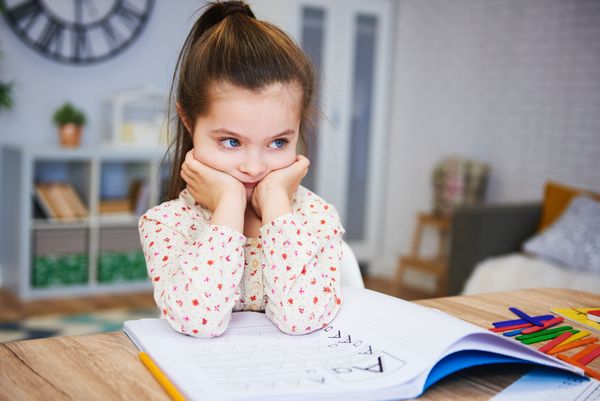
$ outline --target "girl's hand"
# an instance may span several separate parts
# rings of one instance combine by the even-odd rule
[[[222,199],[227,198],[230,200],[241,200],[242,209],[245,209],[246,202],[245,187],[241,182],[228,174],[209,167],[194,158],[192,149],[186,155],[184,162],[181,169],[181,176],[186,183],[188,189],[196,201],[212,211],[215,211]]]
[[[281,169],[272,171],[261,180],[255,188],[251,200],[251,204],[258,216],[262,218],[263,223],[266,223],[281,215],[291,211],[291,201],[301,181],[307,173],[310,162],[304,155],[296,155],[296,161],[289,166]]]

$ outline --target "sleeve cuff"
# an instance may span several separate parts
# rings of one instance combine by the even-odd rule
[[[207,232],[213,232],[218,233],[224,236],[231,236],[231,238],[235,239],[243,244],[245,243],[247,239],[245,235],[237,230],[227,226],[216,225],[212,224],[207,224]]]
[[[289,225],[292,220],[293,222],[295,218],[293,212],[289,212],[282,215],[272,220],[268,223],[262,225],[259,229],[260,236],[264,238],[268,231],[271,227],[284,226]]]

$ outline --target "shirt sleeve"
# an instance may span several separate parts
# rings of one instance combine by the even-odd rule
[[[231,228],[207,224],[199,225],[192,224],[187,235],[177,229],[179,223],[174,223],[175,227],[145,215],[139,219],[139,230],[141,242],[147,265],[148,273],[154,288],[154,299],[162,315],[177,332],[197,337],[208,338],[221,335],[227,328],[233,308],[240,293],[239,285],[243,274],[245,236]]]
[[[307,214],[300,210],[280,216],[260,228],[264,256],[263,275],[265,282],[265,292],[268,298],[266,309],[267,317],[282,331],[289,334],[306,334],[326,326],[336,315],[341,305],[340,264],[342,253],[342,236],[344,231],[334,207],[326,203],[318,204]]]

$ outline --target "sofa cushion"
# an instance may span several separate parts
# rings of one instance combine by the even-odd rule
[[[600,201],[600,194],[585,190],[550,181],[546,183],[544,191],[544,198],[542,208],[542,216],[538,230],[542,231],[552,225],[563,213],[574,197],[581,195],[589,196],[599,201]]]
[[[576,196],[559,219],[547,229],[533,237],[524,244],[524,250],[528,253],[547,261],[557,263],[561,265],[581,270],[593,271],[600,274],[600,202],[586,196]]]

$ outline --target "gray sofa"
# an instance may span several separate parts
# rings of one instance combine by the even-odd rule
[[[448,272],[448,295],[458,295],[463,289],[465,283],[478,263],[489,257],[519,252],[524,241],[534,235],[537,230],[541,215],[541,203],[527,203],[525,204],[507,204],[471,206],[458,208],[453,214],[450,237],[450,250]]]

